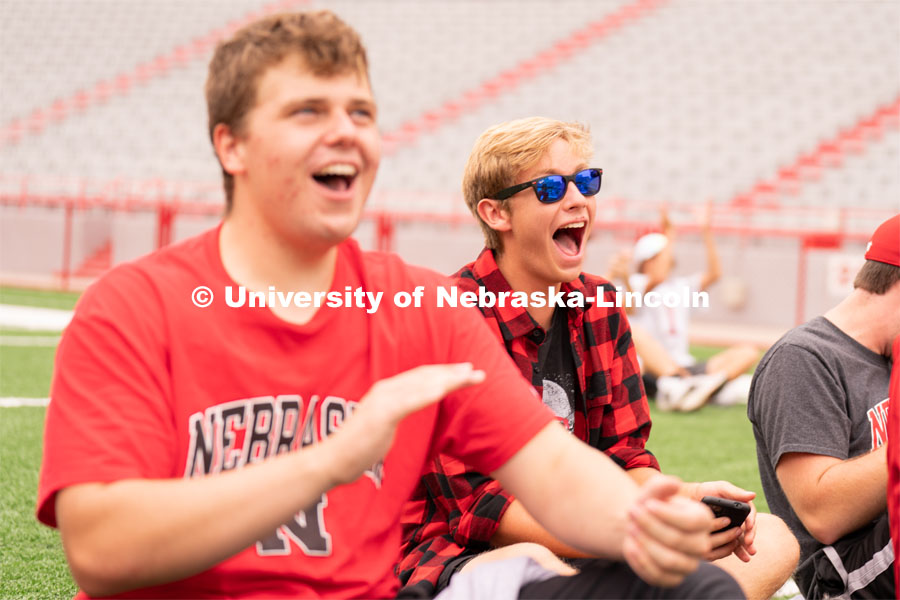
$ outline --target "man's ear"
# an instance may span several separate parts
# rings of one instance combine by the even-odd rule
[[[243,146],[240,139],[235,135],[229,126],[223,123],[219,123],[214,127],[213,134],[213,145],[217,156],[224,170],[231,175],[241,174],[245,172]]]
[[[476,208],[479,216],[490,228],[498,232],[507,232],[511,230],[511,218],[510,211],[508,206],[503,206],[502,202],[498,200],[485,198],[479,201]]]

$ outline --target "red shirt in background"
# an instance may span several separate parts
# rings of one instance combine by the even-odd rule
[[[900,359],[900,335],[894,341],[892,351],[893,364],[889,390],[890,405],[888,420],[888,440],[887,457],[889,474],[888,495],[888,503],[891,538],[893,542],[895,559],[894,564],[895,586],[900,590],[900,561],[895,557],[900,557],[900,410],[894,410],[894,404],[900,405]]]

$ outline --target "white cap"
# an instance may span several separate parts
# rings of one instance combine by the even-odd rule
[[[645,261],[650,259],[657,255],[667,246],[669,241],[667,236],[661,233],[651,233],[643,236],[636,242],[633,252],[633,260],[636,265],[639,265]]]

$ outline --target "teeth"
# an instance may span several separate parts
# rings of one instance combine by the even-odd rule
[[[356,175],[358,171],[355,166],[348,164],[333,164],[325,167],[316,173],[315,174],[319,176],[345,176],[352,177]]]
[[[562,226],[560,229],[573,228],[582,228],[585,226],[585,222],[576,222],[578,223],[574,223]]]

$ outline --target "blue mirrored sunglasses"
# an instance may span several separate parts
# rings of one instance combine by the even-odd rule
[[[569,182],[574,182],[576,187],[583,196],[592,196],[597,194],[601,186],[602,169],[596,168],[589,168],[570,175],[549,175],[503,189],[495,195],[493,199],[504,200],[532,186],[539,201],[548,204],[557,202],[565,196]]]

